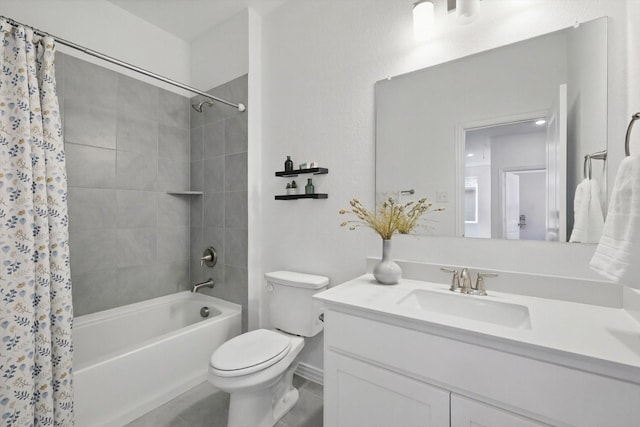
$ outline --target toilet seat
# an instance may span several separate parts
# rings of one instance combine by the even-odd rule
[[[231,377],[249,374],[265,369],[283,359],[287,354],[291,346],[291,339],[284,335],[267,329],[259,329],[237,336],[221,345],[212,355],[210,361],[210,368],[213,373],[222,377]]]

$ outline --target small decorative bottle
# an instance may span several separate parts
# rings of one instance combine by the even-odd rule
[[[291,194],[298,194],[298,188],[296,183],[295,180],[292,180],[291,185]]]
[[[288,172],[293,171],[293,161],[292,161],[290,156],[287,156],[287,158],[284,164],[284,168],[285,172]]]
[[[314,186],[311,178],[308,178],[308,181],[305,187],[305,194],[313,194],[314,192]]]

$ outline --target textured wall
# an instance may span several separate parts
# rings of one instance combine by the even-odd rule
[[[206,288],[202,292],[243,305],[243,330],[246,330],[248,297],[247,258],[247,146],[248,112],[242,113],[231,107],[216,103],[212,106],[203,106],[203,114],[191,110],[191,186],[193,190],[204,191],[204,196],[192,196],[191,209],[191,280],[196,283],[212,277],[216,284],[213,290]],[[208,92],[224,99],[239,100],[246,103],[248,86],[247,74],[213,89]],[[201,267],[199,261],[205,248],[213,245],[219,255],[218,264],[212,268]],[[194,97],[191,102],[201,102],[201,97]]]
[[[69,189],[71,267],[75,315],[80,315],[140,301],[186,289],[189,285],[189,198],[171,195],[166,191],[188,189],[190,159],[189,132],[189,102],[187,98],[64,54],[57,54],[56,65],[59,100],[62,108]]]

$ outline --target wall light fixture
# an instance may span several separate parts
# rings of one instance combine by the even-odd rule
[[[457,0],[453,2],[456,10],[457,20],[458,24],[464,25],[469,24],[477,19],[479,14],[479,6],[480,0]]]
[[[413,20],[414,38],[418,41],[426,41],[433,32],[434,22],[434,3],[430,0],[421,0],[413,4]]]
[[[418,41],[426,41],[433,32],[435,24],[434,3],[438,0],[420,0],[414,3],[413,10],[413,20],[414,38]],[[446,3],[448,13],[456,12],[456,19],[458,24],[463,25],[469,24],[477,19],[479,15],[479,8],[480,0],[442,0]]]

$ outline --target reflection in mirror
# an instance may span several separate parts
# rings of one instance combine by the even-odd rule
[[[429,226],[427,233],[433,235],[528,240],[566,241],[573,223],[573,199],[576,187],[583,178],[583,158],[587,154],[606,149],[607,125],[607,26],[606,17],[581,25],[385,80],[376,83],[376,195],[391,194],[403,200],[411,199],[400,192],[411,187],[419,197],[426,196],[445,210]],[[600,181],[600,188],[606,189],[604,161],[594,167],[593,178]]]
[[[465,223],[464,235],[468,237],[491,238],[501,238],[513,240],[545,240],[546,230],[547,206],[553,206],[546,203],[546,187],[547,119],[539,118],[533,120],[498,124],[491,126],[465,130],[464,169],[465,195],[464,203]]]

